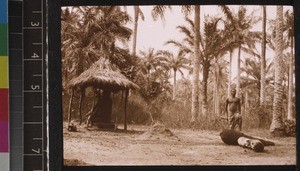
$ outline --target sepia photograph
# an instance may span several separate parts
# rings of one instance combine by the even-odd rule
[[[123,165],[156,166],[226,166],[237,165],[241,166],[258,165],[296,165],[295,59],[294,52],[294,12],[292,6],[252,5],[143,5],[139,6],[70,6],[61,8],[62,102],[63,140],[63,166],[118,166]]]

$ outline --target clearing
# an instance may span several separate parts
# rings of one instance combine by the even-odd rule
[[[157,130],[150,126],[145,126],[129,125],[127,133],[121,130],[115,131],[98,131],[94,129],[86,130],[85,125],[77,126],[78,132],[70,132],[66,130],[66,124],[64,124],[64,164],[67,166],[104,165],[296,165],[296,137],[285,137],[279,138],[270,136],[267,130],[250,130],[244,131],[246,134],[266,138],[275,142],[275,146],[266,146],[263,153],[257,153],[251,150],[237,146],[230,146],[223,143],[219,135],[220,131],[197,130],[185,129],[170,129],[171,131],[165,130],[162,127]],[[123,128],[119,125],[119,129]]]

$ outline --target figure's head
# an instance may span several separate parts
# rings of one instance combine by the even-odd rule
[[[231,92],[231,94],[234,98],[236,94],[236,89],[232,89]]]

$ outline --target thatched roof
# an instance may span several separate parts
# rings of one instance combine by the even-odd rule
[[[82,74],[77,77],[72,79],[69,83],[70,88],[71,87],[79,87],[84,88],[90,86],[102,88],[108,88],[114,90],[123,90],[131,88],[132,89],[139,89],[138,85],[137,85],[125,77],[117,67],[109,62],[109,60],[101,58],[96,62],[88,69],[82,73]]]

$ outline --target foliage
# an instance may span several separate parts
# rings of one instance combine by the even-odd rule
[[[192,103],[192,80],[190,75],[186,78],[176,79],[176,71],[183,75],[184,69],[192,73],[194,68],[190,67],[195,53],[195,23],[187,17],[196,7],[192,5],[182,6],[182,10],[186,15],[186,22],[182,25],[177,26],[177,30],[184,36],[181,40],[175,38],[166,42],[165,45],[173,45],[179,49],[177,53],[150,48],[133,55],[129,54],[128,46],[129,40],[132,35],[131,30],[126,25],[132,18],[118,7],[70,7],[62,9],[62,51],[63,77],[64,89],[70,79],[82,73],[100,58],[107,58],[121,70],[124,75],[142,88],[137,92],[130,92],[127,111],[129,124],[150,124],[152,119],[162,121],[167,127],[190,128],[190,123]],[[241,78],[241,89],[243,128],[246,130],[250,128],[268,128],[271,122],[272,114],[272,103],[274,96],[274,74],[275,68],[272,60],[267,61],[266,72],[266,103],[263,109],[259,106],[260,72],[260,55],[255,48],[261,39],[261,32],[255,32],[250,29],[259,21],[252,13],[248,15],[245,7],[241,6],[236,14],[227,6],[221,6],[225,17],[204,15],[203,30],[196,32],[200,35],[199,60],[200,71],[202,80],[197,83],[203,85],[198,89],[203,91],[199,94],[202,100],[199,104],[207,103],[207,115],[198,115],[194,129],[212,129],[217,130],[227,127],[228,123],[220,118],[224,112],[224,102],[226,98],[227,76],[229,75],[228,68],[229,63],[225,55],[229,50],[233,50],[241,46],[241,50],[251,55],[248,59],[242,59]],[[124,123],[124,94],[118,92],[113,95],[113,117],[116,123],[120,124]],[[285,21],[283,25],[284,35],[284,48],[291,46],[290,37],[294,34],[292,18],[293,14],[288,10],[283,17]],[[153,7],[152,16],[156,19],[161,18],[165,23],[164,12],[172,7],[168,6],[158,6]],[[82,107],[83,113],[89,112],[95,99],[93,95],[87,95]],[[67,104],[69,97],[68,91],[63,91],[63,114],[67,113]],[[295,124],[290,121],[285,121],[287,134],[293,134]],[[275,51],[274,38],[269,31],[267,35],[267,44]],[[74,113],[78,113],[79,99],[79,94],[75,93],[73,108]],[[287,83],[287,70],[282,70],[284,78],[283,82]],[[143,19],[143,13],[139,8],[135,8],[138,15]],[[283,93],[282,103],[286,105],[288,97]],[[288,68],[288,60],[283,60],[282,64]],[[285,59],[291,55],[284,50]],[[221,21],[224,25],[224,29],[219,28]],[[284,92],[288,85],[283,85]],[[176,98],[171,97],[176,91]],[[174,76],[174,82],[169,80]]]
[[[135,82],[139,85],[141,89],[140,92],[142,96],[145,100],[149,102],[154,99],[158,97],[158,95],[165,91],[168,91],[170,87],[168,80],[169,76],[169,73],[164,71],[164,67],[161,64],[161,62],[159,58],[159,53],[157,52],[152,48],[151,48],[146,51],[141,51],[140,53],[141,57],[136,59],[138,64],[135,69]]]
[[[80,74],[100,58],[107,58],[111,60],[111,62],[117,65],[121,68],[125,68],[130,62],[129,51],[116,45],[117,42],[126,43],[129,39],[131,35],[131,30],[124,25],[131,19],[128,15],[120,10],[120,7],[113,7],[100,6],[98,7],[75,7],[62,9],[62,64],[70,76],[66,78],[66,82],[73,77]]]
[[[296,121],[294,120],[286,120],[288,119],[284,120],[285,132],[287,136],[294,136],[295,138],[296,134]]]

